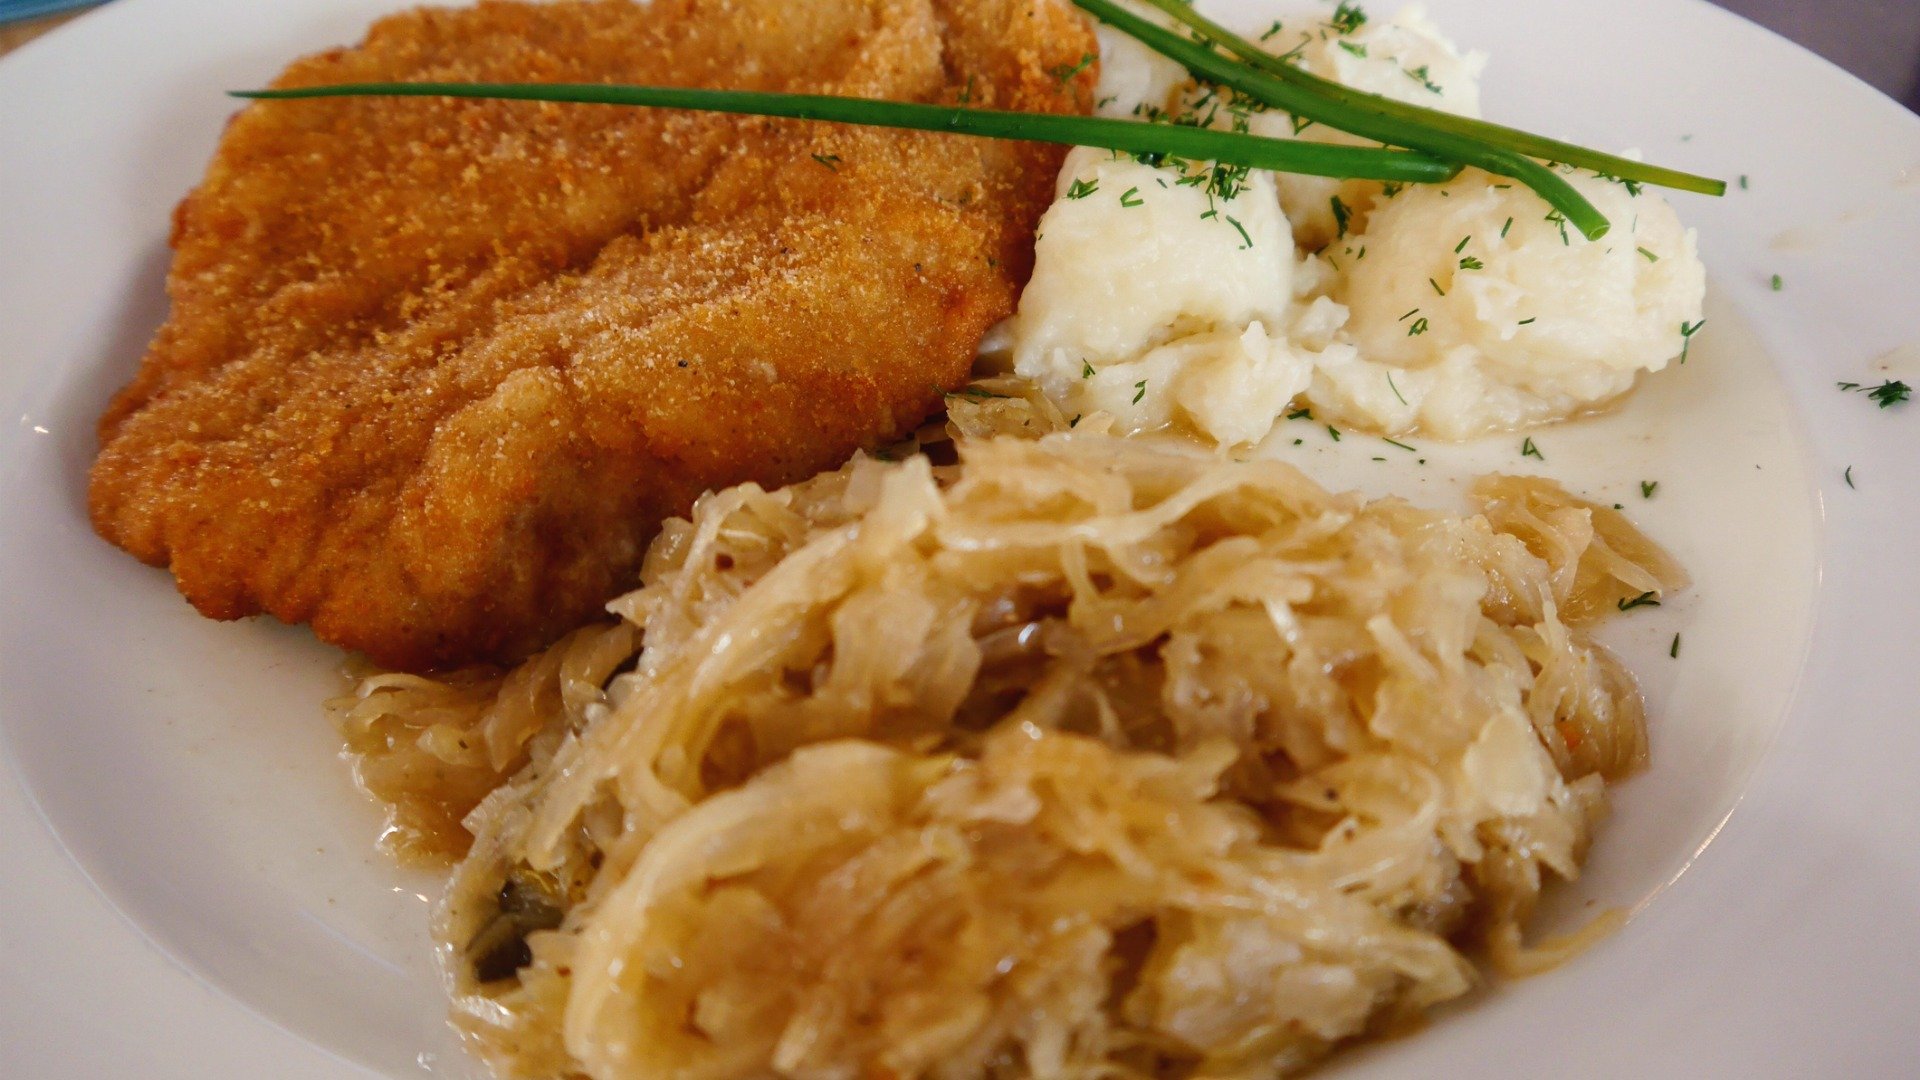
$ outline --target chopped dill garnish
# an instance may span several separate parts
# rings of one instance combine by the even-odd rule
[[[1275,20],[1267,30],[1260,34],[1258,40],[1262,42],[1268,41],[1274,36],[1281,32],[1283,23],[1279,20]]]
[[[1383,437],[1383,441],[1391,445],[1407,451],[1418,453],[1417,449],[1411,446],[1397,441],[1391,438]]]
[[[1368,54],[1366,46],[1344,41],[1340,41],[1338,46],[1350,54],[1360,58],[1366,58]]]
[[[1328,25],[1337,33],[1344,35],[1353,33],[1368,21],[1367,16],[1359,5],[1342,0],[1338,5]]]
[[[1657,263],[1660,258],[1657,254],[1643,246],[1637,248],[1640,255],[1650,263]]]
[[[1670,658],[1677,658],[1680,650],[1681,642],[1681,634],[1677,631],[1673,637],[1669,651]]]
[[[1514,222],[1513,217],[1508,217],[1505,222],[1500,233],[1502,239],[1506,238]]]
[[[1863,393],[1878,404],[1880,408],[1885,409],[1910,399],[1912,389],[1905,382],[1897,380],[1888,380],[1870,387],[1851,382],[1843,382],[1835,384],[1843,391]]]
[[[1288,420],[1297,420],[1299,419],[1312,420],[1313,416],[1310,407],[1301,407],[1291,412],[1287,413],[1285,418]]]
[[[1442,87],[1434,82],[1431,78],[1429,65],[1421,65],[1420,67],[1410,70],[1403,69],[1404,73],[1410,78],[1419,83],[1430,92],[1437,95],[1443,92]]]
[[[832,171],[837,172],[837,164],[842,160],[838,155],[814,153],[811,156],[813,160]]]
[[[1749,177],[1745,174],[1741,174],[1738,178],[1738,187],[1742,190],[1749,190]]]
[[[1095,370],[1088,361],[1083,359],[1083,366],[1082,379],[1091,379],[1095,374]]]
[[[1453,250],[1454,255],[1462,252],[1471,240],[1471,234],[1463,237]]]
[[[1782,275],[1776,273],[1771,276],[1770,283],[1772,291],[1778,292],[1783,290],[1784,283]]]
[[[1253,246],[1253,241],[1245,228],[1237,219],[1230,215],[1226,215],[1225,220],[1235,228],[1239,233],[1243,241],[1242,250],[1249,249]]]
[[[1851,478],[1851,468],[1850,464],[1845,470],[1843,474],[1843,478],[1849,488],[1857,490]]]
[[[1683,349],[1680,355],[1680,363],[1684,364],[1687,360],[1690,350],[1693,337],[1706,323],[1704,319],[1690,324],[1683,321],[1680,330],[1683,341]]]
[[[1339,430],[1331,425],[1327,425],[1326,429],[1334,442],[1339,442],[1341,439],[1341,434]]]
[[[1416,307],[1398,318],[1396,322],[1403,322],[1415,315],[1419,313],[1420,309]]]
[[[1398,389],[1394,381],[1391,370],[1386,375],[1390,388],[1402,405],[1408,405],[1407,401]]]
[[[994,399],[1012,399],[1011,395],[1002,394],[990,391],[978,386],[968,386],[959,391],[945,393],[944,397],[963,397],[971,401],[979,402]]]
[[[1337,194],[1330,198],[1330,206],[1337,228],[1337,237],[1343,237],[1347,235],[1351,218],[1351,211]]]
[[[1084,53],[1078,62],[1072,66],[1063,65],[1050,69],[1060,83],[1064,84],[1070,82],[1094,63],[1097,58],[1095,53]]]
[[[1429,328],[1429,321],[1425,316],[1415,320],[1409,329],[1407,337],[1418,336],[1426,333]]]
[[[1529,325],[1537,321],[1537,316],[1535,317],[1530,317],[1520,321],[1515,325],[1522,326]]]
[[[1146,392],[1147,380],[1141,380],[1135,384],[1136,393],[1132,400],[1131,404],[1139,404],[1143,399]]]
[[[1545,220],[1556,225],[1563,241],[1563,245],[1570,246],[1570,239],[1567,229],[1567,217],[1560,211],[1556,209],[1551,211],[1545,216]]]
[[[1119,202],[1121,206],[1127,208],[1134,208],[1144,204],[1144,200],[1138,196],[1138,187],[1134,187],[1121,194]]]
[[[1075,179],[1070,185],[1064,196],[1068,199],[1076,200],[1084,198],[1098,190],[1098,180]]]
[[[1528,437],[1523,440],[1521,451],[1521,457],[1532,457],[1539,460],[1544,461],[1544,456],[1531,438]]]
[[[1445,290],[1440,286],[1436,280],[1430,277],[1429,284],[1439,296],[1444,297],[1447,295]]]
[[[1617,601],[1617,608],[1623,612],[1639,607],[1648,606],[1660,606],[1660,601],[1656,598],[1656,592],[1648,591],[1630,599],[1624,598]]]
[[[1466,256],[1461,258],[1458,265],[1461,270],[1477,270],[1484,269],[1485,264],[1479,259],[1473,256]]]
[[[1659,481],[1641,481],[1639,486],[1643,499],[1650,499],[1659,486]]]

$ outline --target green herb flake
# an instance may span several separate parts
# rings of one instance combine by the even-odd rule
[[[1617,608],[1623,612],[1639,607],[1650,606],[1661,606],[1655,592],[1648,591],[1630,599],[1624,598],[1617,601]]]
[[[1782,275],[1776,273],[1771,276],[1770,283],[1772,291],[1779,292],[1783,290],[1784,283]]]
[[[1350,42],[1343,41],[1338,43],[1343,50],[1356,57],[1366,59],[1368,55],[1367,46],[1355,44]]]
[[[1339,442],[1342,436],[1339,430],[1332,425],[1328,425],[1326,429],[1334,442]]]
[[[1137,187],[1132,187],[1122,194],[1119,201],[1121,206],[1125,208],[1133,208],[1144,205],[1144,199],[1140,198]]]
[[[1091,379],[1095,374],[1095,370],[1088,361],[1083,359],[1083,366],[1082,379]]]
[[[1253,245],[1253,241],[1245,228],[1237,219],[1230,215],[1226,215],[1224,219],[1237,230],[1242,238],[1243,242],[1241,250],[1250,249]]]
[[[1368,21],[1368,17],[1359,5],[1342,0],[1338,5],[1328,25],[1337,33],[1344,35],[1353,33]]]
[[[1337,228],[1339,238],[1347,235],[1351,218],[1351,211],[1337,194],[1330,199],[1330,206]]]
[[[1531,438],[1528,437],[1523,440],[1521,451],[1521,457],[1532,457],[1544,462],[1544,457]]]
[[[1680,357],[1680,363],[1686,363],[1694,336],[1705,324],[1705,319],[1692,323],[1683,322],[1680,331],[1683,341],[1683,347]]]
[[[1146,392],[1147,380],[1141,380],[1135,384],[1136,393],[1132,399],[1131,403],[1138,405],[1143,399]]]
[[[1660,256],[1643,246],[1637,248],[1639,254],[1650,263],[1656,263],[1660,260]]]
[[[1286,414],[1285,418],[1288,420],[1312,420],[1313,416],[1310,407],[1302,407]]]
[[[1643,499],[1650,499],[1659,486],[1659,481],[1641,481],[1639,486]]]
[[[1408,334],[1409,337],[1422,335],[1428,331],[1429,327],[1429,322],[1427,318],[1421,317],[1413,322],[1409,329]]]
[[[837,155],[816,153],[811,155],[812,159],[831,171],[837,172],[837,165],[842,159]]]
[[[1065,195],[1066,199],[1076,200],[1084,198],[1098,190],[1098,180],[1075,179],[1070,185]]]
[[[1876,386],[1868,388],[1864,391],[1870,399],[1876,402],[1880,408],[1885,409],[1910,399],[1911,389],[1905,382],[1896,380],[1887,380]]]
[[[1429,284],[1440,297],[1446,297],[1446,292],[1435,279],[1430,277]]]
[[[1476,257],[1470,256],[1465,256],[1459,260],[1458,268],[1462,270],[1483,270],[1485,265],[1481,260]]]
[[[1406,451],[1418,453],[1417,448],[1411,446],[1397,441],[1391,438],[1383,437],[1383,441],[1391,445]]]
[[[1395,383],[1390,370],[1386,375],[1390,388],[1402,405],[1408,405],[1406,399],[1402,396]]]
[[[1514,223],[1514,218],[1508,217],[1505,222],[1499,235],[1502,239],[1506,238]]]
[[[1851,466],[1848,466],[1843,473],[1843,478],[1849,488],[1857,490],[1851,478]]]
[[[1050,70],[1061,84],[1069,83],[1093,64],[1097,58],[1095,53],[1085,53],[1076,64],[1069,66],[1063,65]]]
[[[1742,190],[1749,190],[1749,177],[1745,174],[1741,174],[1738,178],[1738,187]]]
[[[1679,654],[1681,643],[1681,634],[1677,632],[1673,636],[1669,651],[1670,658],[1677,658]]]
[[[1461,239],[1453,250],[1454,255],[1462,252],[1471,240],[1471,233]]]

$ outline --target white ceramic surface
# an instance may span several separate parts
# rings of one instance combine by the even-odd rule
[[[1699,586],[1683,601],[1621,618],[1608,635],[1641,675],[1655,713],[1654,768],[1620,788],[1587,876],[1559,896],[1558,922],[1607,903],[1636,909],[1627,929],[1558,972],[1482,992],[1418,1036],[1349,1056],[1336,1071],[1366,1077],[1454,1075],[1861,1077],[1914,1075],[1920,1038],[1920,730],[1913,725],[1920,574],[1907,541],[1920,521],[1920,404],[1883,411],[1833,383],[1920,377],[1920,121],[1805,52],[1691,0],[1537,4],[1518,0],[1446,0],[1430,5],[1452,37],[1493,54],[1484,96],[1493,117],[1729,177],[1751,177],[1722,201],[1676,196],[1683,217],[1699,227],[1715,290],[1691,363],[1651,382],[1617,412],[1535,435],[1546,462],[1518,457],[1518,438],[1420,450],[1425,467],[1378,441],[1291,423],[1269,447],[1335,482],[1447,503],[1461,475],[1486,469],[1544,472],[1627,509],[1695,571]],[[121,0],[0,62],[0,404],[0,745],[9,762],[0,799],[0,1073],[10,1077],[468,1075],[472,1070],[446,1033],[423,926],[432,878],[389,868],[370,847],[378,817],[352,789],[317,702],[332,690],[335,656],[303,632],[257,622],[219,625],[195,617],[164,578],[93,539],[83,512],[92,420],[163,314],[166,213],[197,177],[231,107],[218,90],[263,82],[292,54],[351,40],[394,0]],[[1212,5],[1244,22],[1263,22],[1264,0]]]

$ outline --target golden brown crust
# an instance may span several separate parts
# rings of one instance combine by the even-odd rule
[[[254,104],[234,119],[202,184],[176,212],[170,312],[138,374],[105,412],[89,498],[96,530],[145,561],[170,568],[196,608],[219,619],[265,611],[395,668],[515,659],[558,636],[626,585],[656,524],[711,486],[789,483],[910,428],[964,379],[979,335],[1009,311],[1030,266],[1032,227],[1050,196],[1059,150],[959,137],[615,107],[403,99]],[[992,108],[1085,110],[1091,73],[1064,87],[1055,73],[1095,47],[1081,19],[1055,0],[657,0],[650,6],[603,0],[417,11],[378,22],[362,45],[297,61],[279,85],[375,80],[617,81],[760,88],[951,101],[963,94]]]

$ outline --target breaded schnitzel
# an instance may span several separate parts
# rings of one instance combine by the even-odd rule
[[[1052,194],[1060,148],[932,134],[620,107],[428,99],[358,99],[253,104],[231,122],[203,183],[175,212],[169,314],[136,376],[106,410],[89,497],[100,535],[173,575],[199,611],[221,619],[268,612],[391,667],[415,669],[519,658],[577,624],[629,583],[651,534],[704,490],[750,480],[770,486],[795,481],[911,429],[964,379],[983,331],[1010,312],[1031,265],[1032,229]],[[858,95],[1041,111],[1086,111],[1093,73],[1079,62],[1096,48],[1082,20],[1059,0],[598,0],[414,11],[376,23],[363,44],[295,62],[276,86],[386,80],[628,82]]]

